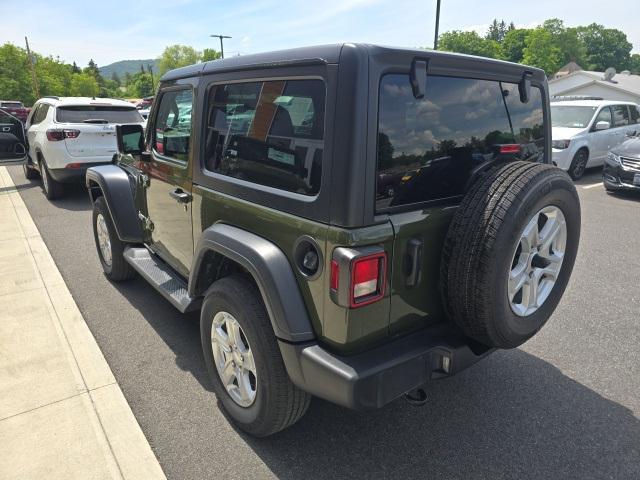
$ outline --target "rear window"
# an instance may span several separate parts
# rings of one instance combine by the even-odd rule
[[[22,103],[20,102],[0,102],[0,108],[24,108]]]
[[[92,105],[90,106],[73,106],[57,107],[56,120],[63,123],[115,123],[119,124],[132,123],[141,123],[143,120],[136,107],[101,106]]]
[[[436,76],[428,76],[426,96],[417,100],[413,95],[408,74],[388,74],[383,77],[380,86],[378,129],[378,173],[376,206],[378,210],[458,196],[462,194],[473,170],[492,160],[519,160],[544,161],[544,138],[542,98],[539,88],[531,87],[531,99],[525,104],[520,101],[517,84],[473,79]]]

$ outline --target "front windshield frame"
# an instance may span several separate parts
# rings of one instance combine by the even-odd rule
[[[550,112],[551,110],[551,123],[553,128],[565,128],[584,129],[588,127],[591,123],[598,110],[598,106],[572,105],[551,105]],[[572,117],[575,120],[566,120],[563,122],[558,120],[559,115],[556,113],[560,110],[564,110],[565,114],[572,110],[575,112],[573,116],[564,117],[568,119]],[[582,110],[581,114],[585,117],[576,119],[585,121],[575,121],[577,115],[574,115],[581,110]]]

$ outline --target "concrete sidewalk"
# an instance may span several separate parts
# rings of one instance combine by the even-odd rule
[[[161,479],[165,476],[100,350],[77,307],[6,169],[0,166],[0,479]]]

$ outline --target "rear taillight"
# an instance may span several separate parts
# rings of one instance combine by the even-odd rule
[[[73,139],[78,138],[81,132],[79,130],[63,129],[48,129],[46,132],[47,139],[50,141],[60,141],[66,139]]]
[[[365,247],[361,250],[341,247],[335,249],[331,263],[330,288],[330,295],[334,302],[344,307],[357,308],[377,301],[384,297],[387,265],[386,253],[379,247]]]
[[[352,263],[351,267],[352,277],[350,288],[350,306],[353,308],[368,304],[376,301],[383,297],[384,293],[384,278],[386,267],[386,256],[383,252],[355,259]]]

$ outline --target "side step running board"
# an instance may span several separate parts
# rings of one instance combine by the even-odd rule
[[[144,278],[166,298],[171,303],[182,313],[197,310],[201,304],[201,298],[193,298],[188,295],[186,282],[181,278],[167,265],[154,255],[145,247],[126,247],[124,253],[125,260]]]

